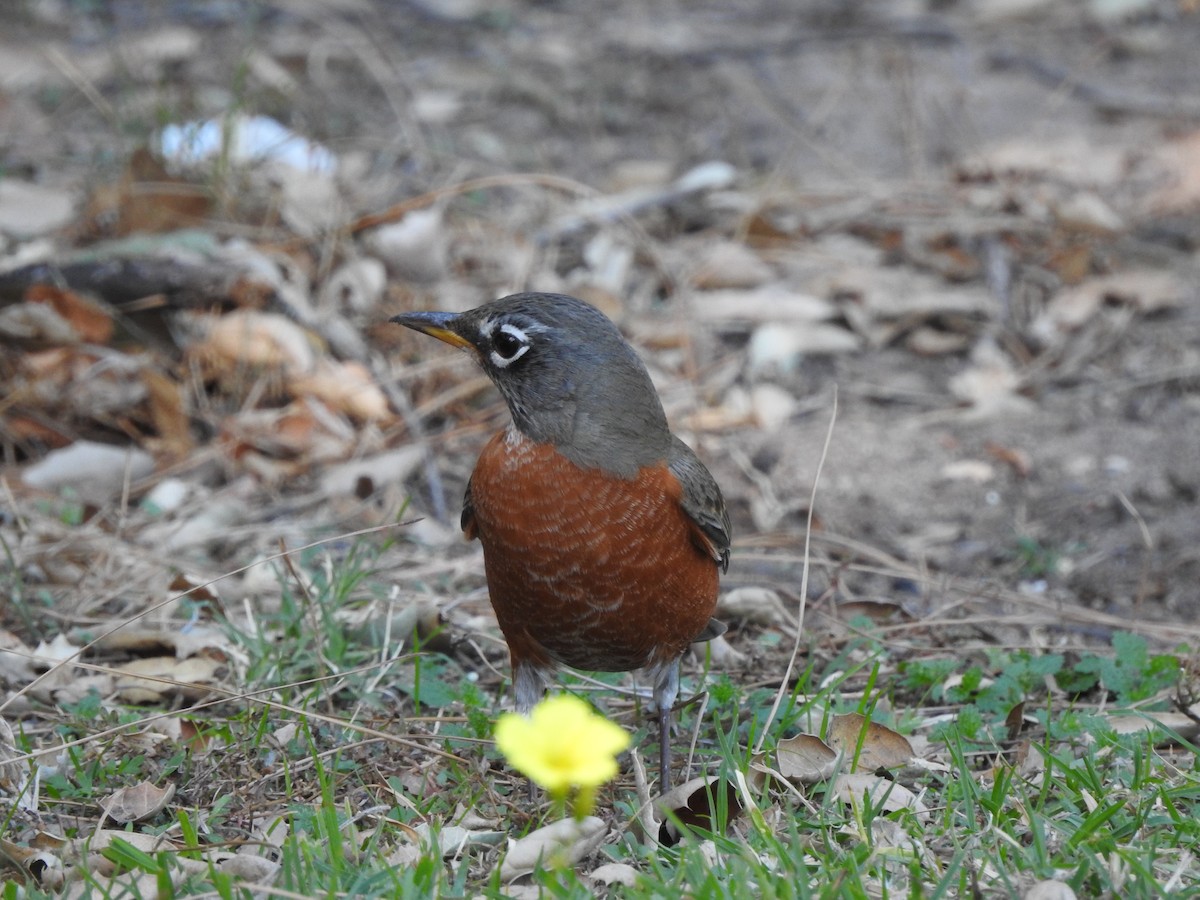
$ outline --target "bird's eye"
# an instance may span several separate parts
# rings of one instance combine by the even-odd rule
[[[506,367],[524,355],[530,349],[530,341],[527,335],[522,330],[511,324],[504,324],[497,329],[492,336],[493,351],[490,355],[493,363],[500,368]]]
[[[521,348],[525,346],[525,343],[513,335],[503,331],[495,337],[495,347],[502,357],[509,359],[513,358]]]

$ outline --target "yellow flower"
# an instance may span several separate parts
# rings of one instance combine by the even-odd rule
[[[512,766],[556,797],[563,797],[571,787],[581,788],[580,800],[586,802],[591,796],[593,788],[613,778],[619,772],[615,756],[630,745],[630,735],[619,726],[594,712],[588,704],[573,695],[556,695],[541,701],[528,717],[508,712],[499,718],[495,731],[496,744]]]

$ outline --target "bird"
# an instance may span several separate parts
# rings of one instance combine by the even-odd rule
[[[710,640],[726,630],[715,617],[720,574],[729,568],[731,521],[717,481],[691,448],[673,433],[645,364],[612,321],[592,305],[564,294],[528,292],[510,295],[463,312],[407,312],[389,320],[466,351],[490,378],[506,403],[512,421],[485,444],[466,486],[460,525],[467,538],[480,540],[490,601],[509,650],[517,712],[528,714],[541,698],[559,666],[598,673],[644,670],[652,683],[658,719],[660,791],[670,786],[670,725],[679,689],[680,661],[692,643]]]

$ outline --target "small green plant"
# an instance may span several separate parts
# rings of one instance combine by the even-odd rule
[[[1075,665],[1074,672],[1077,677],[1093,676],[1109,691],[1113,693],[1120,704],[1132,704],[1152,697],[1174,686],[1180,677],[1181,665],[1179,658],[1173,655],[1162,654],[1150,655],[1145,638],[1124,632],[1116,632],[1112,638],[1113,656],[1086,656]]]
[[[1014,554],[1020,569],[1020,575],[1025,578],[1042,578],[1053,575],[1058,571],[1062,554],[1058,551],[1043,544],[1038,540],[1030,536],[1018,536]]]

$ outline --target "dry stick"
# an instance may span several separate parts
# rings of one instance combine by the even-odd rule
[[[1133,608],[1135,613],[1140,613],[1143,602],[1149,593],[1149,571],[1151,563],[1150,555],[1154,549],[1154,542],[1153,537],[1143,517],[1123,491],[1117,489],[1116,494],[1118,500],[1126,510],[1134,519],[1138,526],[1143,543],[1142,563],[1140,569],[1138,587],[1134,600]]]
[[[760,753],[770,726],[776,715],[784,697],[788,690],[788,686],[800,648],[806,605],[810,563],[810,547],[817,489],[830,446],[838,411],[837,386],[835,382],[833,393],[831,416],[818,464],[809,498],[809,507],[807,515],[802,572],[794,646],[774,701],[754,747],[754,754]]]
[[[66,77],[111,124],[117,124],[119,119],[112,105],[105,99],[91,79],[69,58],[60,50],[54,47],[50,47],[44,51],[47,58]]]
[[[122,621],[98,635],[69,656],[59,661],[44,673],[26,685],[0,704],[0,714],[14,701],[22,696],[42,681],[69,664],[78,664],[73,662],[85,652],[121,629],[176,601],[227,578],[244,572],[254,566],[271,562],[330,542],[343,540],[377,532],[397,526],[402,527],[413,524],[417,519],[404,522],[370,527],[348,533],[331,536],[291,550],[282,552],[262,560],[258,560],[194,586],[183,592],[173,595]]]

